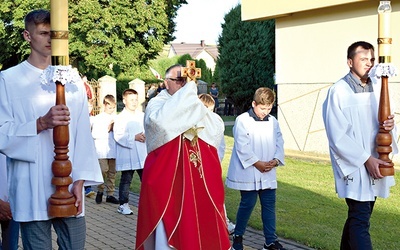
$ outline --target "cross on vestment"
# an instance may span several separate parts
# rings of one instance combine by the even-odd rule
[[[181,77],[187,77],[187,82],[192,81],[196,82],[198,80],[195,78],[200,78],[201,76],[201,70],[200,68],[196,68],[195,61],[191,60],[187,60],[186,63],[186,67],[181,67]]]

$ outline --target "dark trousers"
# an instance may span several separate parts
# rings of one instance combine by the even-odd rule
[[[142,175],[143,169],[137,169],[139,170],[130,170],[122,171],[121,173],[121,177],[119,187],[119,199],[120,205],[122,205],[129,202],[129,195],[130,187],[132,180],[134,172],[137,171],[137,172],[139,176],[140,180],[142,180]]]
[[[257,201],[258,196],[261,204],[261,217],[263,224],[263,231],[265,239],[265,244],[270,244],[276,241],[278,237],[275,232],[276,230],[276,189],[263,189],[265,190],[245,191],[240,191],[241,195],[241,199],[237,213],[236,220],[236,224],[234,234],[243,236],[246,230],[247,225],[253,210],[255,206]]]
[[[19,223],[13,220],[8,220],[10,221],[0,221],[1,229],[1,231],[0,250],[16,250],[18,249],[19,231]]]
[[[224,114],[225,116],[229,116],[233,115],[232,108],[232,103],[226,102],[225,103],[224,110]]]
[[[348,206],[348,217],[344,226],[342,236],[340,250],[372,250],[372,244],[369,231],[370,225],[370,219],[373,209],[375,201],[369,201],[363,202],[350,199],[345,199]]]

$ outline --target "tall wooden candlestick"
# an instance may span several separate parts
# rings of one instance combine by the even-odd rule
[[[392,147],[390,146],[392,142],[392,137],[389,131],[385,130],[383,126],[383,123],[391,113],[390,110],[390,106],[388,86],[388,76],[382,76],[382,82],[378,114],[379,126],[379,131],[376,138],[377,145],[376,149],[379,155],[379,159],[380,159],[390,164],[389,166],[383,165],[379,165],[380,173],[384,176],[390,176],[394,175],[394,165],[389,156],[392,151]]]
[[[69,130],[68,125],[64,126],[56,126],[53,130],[53,140],[55,147],[54,151],[55,155],[52,165],[52,171],[54,176],[52,179],[52,184],[56,186],[55,192],[49,199],[49,207],[48,212],[50,217],[67,217],[76,215],[77,209],[75,206],[75,198],[73,194],[69,192],[68,188],[72,181],[70,175],[72,171],[72,165],[68,158]],[[51,22],[52,66],[62,65],[67,66],[69,63],[68,48],[68,0],[51,0],[51,10],[50,8]],[[65,96],[65,88],[63,84],[57,81],[56,84],[56,105],[62,104],[66,105]]]
[[[391,142],[392,144],[392,137],[389,131],[385,130],[382,123],[391,115],[388,85],[388,78],[390,78],[386,75],[380,77],[382,82],[378,114],[379,126],[379,131],[376,137],[377,148],[376,149],[379,155],[379,159],[389,163],[389,166],[381,165],[379,167],[380,173],[384,176],[390,176],[394,175],[394,165],[389,156],[392,151]],[[391,64],[391,57],[390,52],[392,40],[390,32],[390,20],[391,8],[390,1],[380,1],[380,4],[378,8],[378,24],[379,28],[378,35],[378,44],[379,64]]]

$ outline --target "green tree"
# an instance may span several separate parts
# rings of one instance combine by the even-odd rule
[[[219,69],[219,65],[218,64],[215,66],[214,73],[212,75],[212,80],[213,78],[212,82],[214,82],[218,84],[219,86],[221,82],[220,77]]]
[[[194,60],[196,61],[196,67],[201,69],[201,75],[200,80],[202,80],[208,83],[211,83],[212,81],[212,74],[211,69],[207,67],[206,62],[202,59],[198,60]]]
[[[178,64],[180,64],[184,66],[186,66],[186,61],[189,60],[195,60],[188,54],[183,54],[185,55],[181,55],[178,60]]]
[[[116,76],[122,73],[133,76],[139,74],[143,65],[147,65],[148,61],[155,58],[162,49],[163,45],[173,40],[173,32],[175,28],[174,19],[178,10],[182,4],[186,4],[186,0],[69,0],[69,51],[71,64],[77,67],[80,72],[85,73],[91,78],[97,78],[105,74]],[[0,7],[0,44],[3,53],[0,54],[0,64],[7,68],[16,64],[25,59],[29,52],[28,45],[21,37],[21,33],[24,29],[23,18],[31,10],[40,8],[49,9],[50,0],[26,0],[22,1],[8,0],[2,0]]]
[[[241,7],[239,4],[224,16],[225,21],[222,25],[222,33],[219,38],[219,57],[217,64],[223,94],[232,96],[235,105],[240,113],[250,108],[252,98],[256,89],[262,86],[274,89],[275,55],[275,20],[251,22],[245,22],[241,21]]]
[[[176,57],[168,58],[169,57],[158,58],[150,62],[150,66],[152,66],[161,76],[161,78],[164,78],[166,69],[173,65],[178,64],[179,56],[174,56]]]

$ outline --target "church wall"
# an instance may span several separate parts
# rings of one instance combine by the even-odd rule
[[[311,0],[300,0],[302,1],[284,0],[277,1],[275,0],[241,0],[242,12],[242,20],[262,20],[274,18],[291,15],[291,14],[314,9],[318,9],[341,5],[346,4],[365,1],[370,1],[368,0],[325,0],[321,1]]]
[[[279,18],[276,21],[276,71],[277,81],[281,83],[328,82],[334,82],[348,70],[346,54],[348,46],[355,41],[364,40],[370,42],[376,47],[376,56],[378,55],[377,50],[378,23],[377,6],[377,2],[372,1],[359,4],[346,5],[333,8],[310,11],[308,12],[296,13],[289,17]],[[400,65],[400,29],[397,27],[400,22],[400,2],[392,5],[395,8],[392,14],[392,36],[393,40],[392,49],[392,62],[396,65]]]
[[[375,56],[378,57],[377,35],[378,31],[378,17],[377,13],[378,1],[366,1],[317,10],[296,13],[276,19],[276,82],[278,86],[278,116],[285,142],[285,149],[303,152],[308,152],[322,154],[328,154],[328,144],[322,118],[322,104],[326,96],[328,87],[349,72],[346,55],[348,46],[355,41],[365,40],[373,44],[376,50]],[[392,63],[400,69],[400,30],[397,25],[400,21],[400,2],[392,2]],[[391,104],[392,112],[397,113],[396,121],[399,126],[400,119],[400,110],[394,107],[400,107],[400,76],[389,78],[390,93],[394,98]],[[400,156],[396,156],[393,161],[400,162]]]

